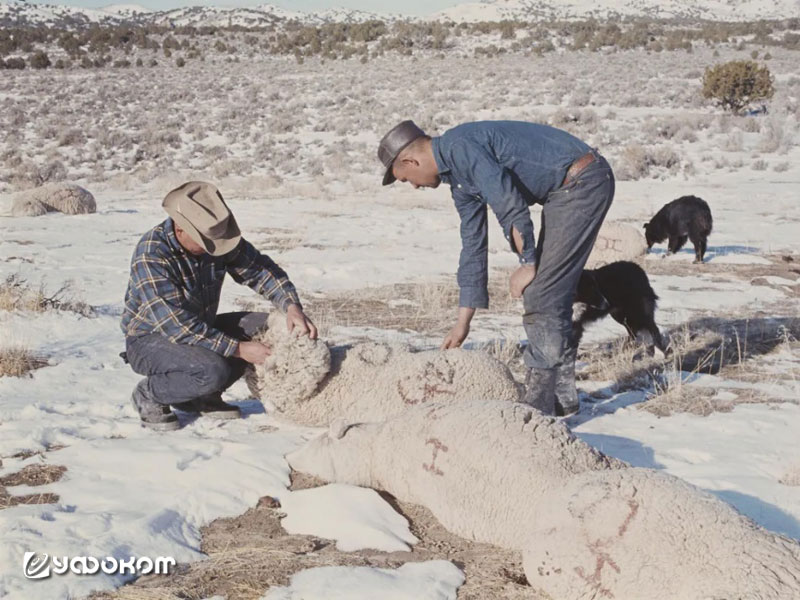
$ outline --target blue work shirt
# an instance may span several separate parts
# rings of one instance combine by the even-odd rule
[[[590,151],[590,147],[567,132],[542,124],[511,121],[482,121],[460,125],[432,139],[432,149],[441,180],[450,185],[453,199],[460,216],[462,245],[457,279],[460,289],[460,307],[488,308],[488,248],[487,205],[492,208],[512,249],[512,226],[520,232],[524,247],[519,255],[521,263],[535,264],[535,242],[529,207],[533,203],[543,204],[548,194],[562,185],[567,169],[576,159]]]

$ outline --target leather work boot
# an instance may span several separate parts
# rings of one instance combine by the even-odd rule
[[[176,406],[178,409],[203,415],[218,419],[235,419],[241,417],[241,412],[238,407],[224,402],[221,397],[221,393],[216,393],[207,395]]]
[[[146,388],[146,380],[141,380],[132,393],[131,400],[140,417],[142,426],[157,431],[171,431],[179,429],[180,425],[177,418],[168,405],[161,404],[152,399],[149,395]]]
[[[549,416],[555,416],[555,393],[556,369],[548,369],[530,368],[527,374],[525,384],[525,392],[522,401],[527,404],[538,410],[543,414]]]

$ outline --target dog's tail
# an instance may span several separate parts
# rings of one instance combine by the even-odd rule
[[[713,226],[713,219],[710,211],[707,213],[702,215],[701,219],[701,223],[703,234],[707,236],[712,232]]]
[[[701,233],[706,236],[710,234],[713,228],[713,220],[710,208],[707,203],[703,202],[704,205],[700,211],[699,210],[698,223]]]

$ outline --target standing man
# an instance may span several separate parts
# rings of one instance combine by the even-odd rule
[[[192,181],[172,190],[162,202],[169,217],[143,235],[134,251],[121,326],[126,338],[127,360],[135,372],[146,377],[134,389],[132,400],[144,426],[163,431],[177,429],[180,425],[170,406],[219,418],[234,418],[240,416],[238,408],[224,402],[220,394],[242,376],[248,363],[261,364],[271,352],[268,346],[249,339],[266,324],[267,313],[239,312],[216,315],[224,278],[227,272],[238,283],[247,285],[285,312],[290,331],[297,327],[301,334],[316,338],[316,328],[304,313],[294,286],[280,267],[242,238],[237,223],[217,188],[209,183]]]
[[[523,297],[524,311],[523,322],[529,343],[523,356],[528,369],[525,401],[547,414],[569,414],[579,409],[574,373],[577,348],[572,336],[572,304],[579,278],[613,198],[615,186],[614,176],[606,160],[583,142],[564,131],[540,124],[506,121],[465,123],[431,139],[409,119],[392,128],[379,143],[378,155],[386,169],[383,186],[398,180],[414,186],[435,188],[443,181],[448,184],[461,219],[462,248],[458,272],[460,295],[458,320],[441,345],[443,349],[459,347],[469,334],[470,322],[477,308],[488,308],[487,206],[493,210],[512,249],[519,257],[520,265],[510,277],[511,296]],[[535,202],[543,205],[538,246],[535,242],[529,206]]]

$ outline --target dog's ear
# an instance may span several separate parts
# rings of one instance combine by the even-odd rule
[[[644,228],[646,229],[649,224],[649,222],[645,222],[643,225],[643,229]]]

